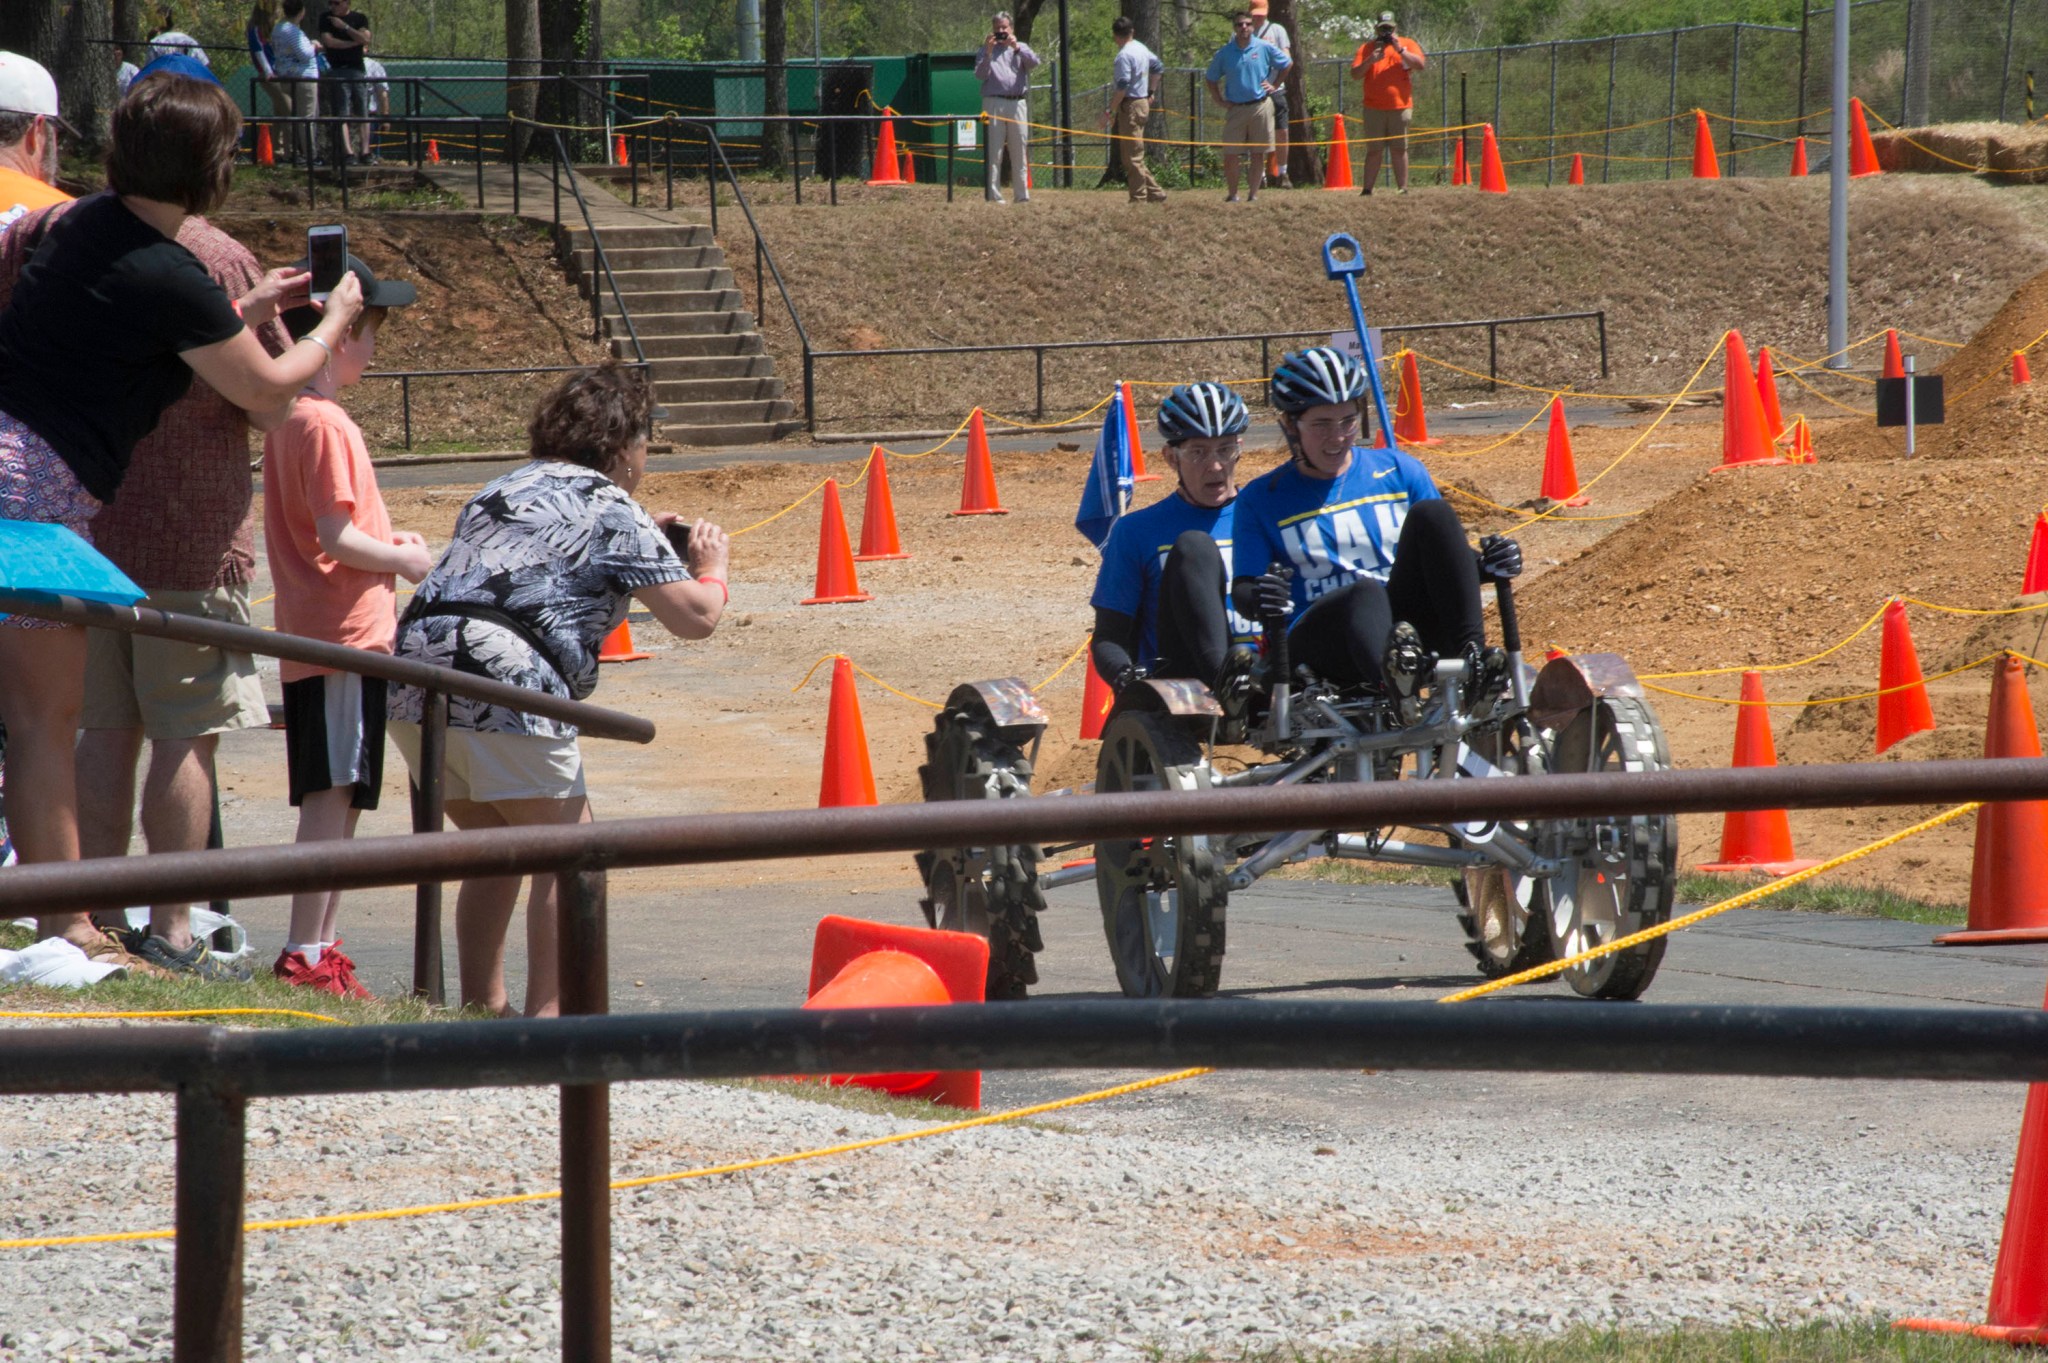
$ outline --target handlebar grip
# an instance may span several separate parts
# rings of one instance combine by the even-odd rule
[[[1497,606],[1501,625],[1503,649],[1513,655],[1518,655],[1523,651],[1511,578],[1488,578],[1495,585]]]

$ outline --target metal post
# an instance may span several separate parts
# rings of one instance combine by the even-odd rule
[[[1912,126],[1915,121],[1911,116],[1911,90],[1917,70],[1917,64],[1914,59],[1914,4],[1908,0],[1905,6],[1905,16],[1903,50],[1906,58],[1902,71],[1901,99],[1898,126],[1903,127]],[[1837,0],[1837,4],[1844,4],[1849,0]]]
[[[811,350],[806,343],[802,356],[803,388],[806,430],[815,435],[815,360]]]
[[[1497,350],[1498,328],[1496,324],[1490,322],[1487,327],[1489,351],[1489,390],[1498,389],[1497,374]]]
[[[513,214],[516,218],[521,212],[521,158],[514,124],[508,119],[506,126],[506,140],[508,157],[511,163]]]
[[[350,182],[349,167],[343,139],[346,126],[345,122],[335,124],[335,156],[334,161],[339,185],[342,211],[345,216],[350,210]]]
[[[1603,152],[1602,183],[1611,182],[1612,158],[1611,154],[1614,123],[1614,111],[1618,42],[1618,38],[1610,38],[1610,59]]]
[[[1188,150],[1188,164],[1189,184],[1191,189],[1195,186],[1198,167],[1198,155],[1199,145],[1202,141],[1202,126],[1201,89],[1198,75],[1191,71],[1188,76],[1189,92],[1189,106],[1192,116],[1193,133]]]
[[[1264,389],[1264,398],[1267,405],[1271,406],[1271,378],[1272,368],[1270,356],[1270,337],[1261,337],[1260,343],[1261,357],[1261,382]],[[1461,77],[1461,99],[1462,97],[1462,75]]]
[[[755,312],[757,320],[765,315],[765,292],[763,274],[763,246],[761,240],[757,233],[754,240],[757,292],[757,306]]]
[[[1916,454],[1915,376],[1917,356],[1908,355],[1903,358],[1905,389],[1905,455],[1912,459]]]
[[[1837,0],[1832,15],[1831,147],[1828,270],[1828,368],[1847,369],[1850,360],[1845,352],[1848,343],[1847,214],[1848,169],[1850,156],[1847,100],[1850,95],[1849,0]]]
[[[173,1321],[175,1363],[239,1363],[243,1356],[243,1303],[246,1100],[238,1094],[196,1084],[179,1090],[176,1103],[175,1243]]]
[[[1547,186],[1554,184],[1554,172],[1557,153],[1556,144],[1556,118],[1558,75],[1558,56],[1557,45],[1554,41],[1550,46],[1550,75],[1548,109],[1548,129],[1549,139],[1545,181]]]
[[[1796,101],[1797,135],[1805,135],[1806,95],[1809,67],[1809,55],[1811,0],[1802,0]]]
[[[795,125],[790,125],[790,156],[794,193],[794,202],[799,207],[802,203],[802,167],[800,147],[800,129]]]
[[[1498,135],[1501,131],[1502,88],[1504,79],[1504,47],[1496,47],[1496,83],[1492,121]]]
[[[1440,184],[1447,182],[1452,154],[1448,129],[1449,120],[1448,109],[1448,65],[1440,62],[1440,120],[1447,128],[1440,138]]]
[[[715,145],[715,133],[708,128],[706,132],[707,142],[705,162],[711,231],[715,241],[717,231],[718,191],[715,158],[713,149]]]
[[[448,698],[445,692],[429,690],[424,695],[420,741],[420,767],[414,788],[413,832],[433,833],[442,831],[445,811],[444,784]],[[413,993],[437,1008],[445,1005],[444,958],[442,938],[442,885],[437,881],[416,886],[413,976]]]
[[[1069,189],[1073,188],[1073,170],[1074,152],[1071,133],[1072,122],[1070,69],[1071,65],[1069,0],[1058,0],[1058,70],[1060,123],[1062,131],[1056,144],[1062,147],[1061,161],[1065,168],[1063,185]],[[1020,173],[1028,174],[1027,170],[1020,168]]]
[[[562,1266],[561,1349],[565,1363],[607,1363],[611,1356],[609,1093],[607,1084],[563,1085],[560,1099]],[[605,875],[602,870],[566,869],[555,875],[561,1015],[602,1015],[608,1012],[608,984]]]
[[[1998,120],[2005,121],[2012,63],[2013,38],[2017,0],[2008,0],[2008,13],[2003,50]]]
[[[1468,91],[1467,73],[1460,71],[1460,85],[1459,140],[1467,154],[1468,172],[1470,168],[1470,144],[1468,103],[1467,99]]]
[[[410,400],[410,375],[401,375],[401,389],[404,443],[404,448],[410,450],[413,446],[413,439]]]
[[[1596,320],[1601,360],[1601,375],[1604,380],[1609,377],[1609,362],[1607,332],[1604,309],[1597,314]]]
[[[478,211],[482,211],[485,207],[484,159],[482,123],[474,126],[476,140],[474,145]]]
[[[1739,90],[1742,26],[1739,22],[1734,25],[1731,70],[1730,125],[1728,136],[1729,175],[1732,179],[1740,173],[1739,159],[1735,157],[1739,122]]]
[[[1666,148],[1664,162],[1664,179],[1672,178],[1672,162],[1677,114],[1677,90],[1679,74],[1679,55],[1680,33],[1675,29],[1671,35],[1671,48],[1669,74],[1669,97],[1666,130]]]
[[[1036,347],[1034,351],[1035,377],[1035,420],[1042,420],[1045,410],[1044,387],[1044,347]]]
[[[673,125],[665,123],[663,132],[664,164],[664,174],[666,198],[666,208],[670,210],[674,209],[674,168],[673,159],[674,137]]]
[[[956,151],[957,137],[955,129],[949,123],[947,135],[946,202],[951,203],[954,198],[956,166]]]

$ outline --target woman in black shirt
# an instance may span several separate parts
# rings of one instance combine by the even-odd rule
[[[83,200],[54,224],[21,275],[0,322],[0,519],[63,523],[88,539],[90,518],[119,487],[133,449],[197,375],[266,428],[282,419],[298,389],[320,371],[361,308],[360,286],[346,274],[315,331],[281,356],[271,358],[251,330],[305,290],[309,276],[275,270],[242,300],[230,300],[174,237],[186,216],[218,207],[230,185],[241,116],[219,84],[165,73],[136,83],[113,113],[107,192]],[[16,616],[0,621],[0,716],[9,736],[10,832],[23,862],[74,860],[79,856],[72,746],[81,708],[86,631]],[[42,917],[42,936],[63,935],[100,960],[126,957],[79,912]]]

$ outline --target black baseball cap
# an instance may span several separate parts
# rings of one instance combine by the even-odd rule
[[[417,302],[417,290],[412,282],[401,280],[379,280],[372,270],[355,255],[347,256],[347,267],[361,285],[364,308],[400,308]],[[280,317],[293,339],[301,339],[318,325],[322,313],[309,306],[301,306],[286,310]],[[291,269],[301,272],[310,270],[310,257],[303,257],[292,264]]]

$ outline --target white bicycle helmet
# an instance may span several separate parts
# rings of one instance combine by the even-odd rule
[[[1353,403],[1367,391],[1367,377],[1361,364],[1347,353],[1324,345],[1286,354],[1271,377],[1271,401],[1274,408],[1288,415],[1297,416],[1313,407]]]
[[[1177,386],[1166,395],[1159,408],[1157,421],[1159,432],[1168,444],[1177,444],[1188,439],[1221,437],[1243,433],[1249,427],[1249,413],[1243,400],[1232,390],[1223,384],[1205,381]]]

